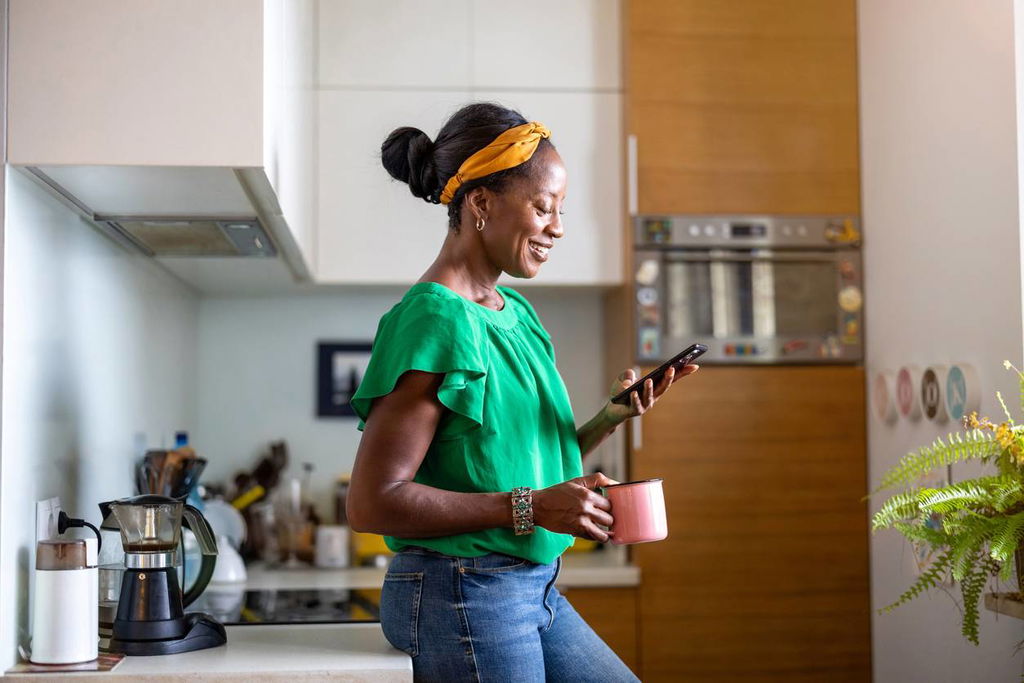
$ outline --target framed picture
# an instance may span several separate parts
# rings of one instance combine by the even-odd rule
[[[349,404],[365,373],[370,358],[371,342],[318,342],[317,353],[317,418],[354,417],[355,415]]]

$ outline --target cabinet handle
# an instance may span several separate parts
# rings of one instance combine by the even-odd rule
[[[636,134],[629,134],[627,138],[627,197],[628,211],[631,217],[638,215],[638,162],[637,139]]]

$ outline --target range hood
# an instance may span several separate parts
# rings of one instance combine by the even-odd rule
[[[285,0],[148,0],[144,3],[103,0],[73,4],[62,0],[8,0],[8,163],[31,176],[115,240],[150,257],[190,283],[229,276],[247,284],[275,278],[294,284],[312,282],[315,256],[314,58],[314,3]]]
[[[151,257],[275,257],[279,252],[260,218],[253,190],[247,186],[245,174],[228,169],[90,166],[26,166],[26,170],[114,239]]]

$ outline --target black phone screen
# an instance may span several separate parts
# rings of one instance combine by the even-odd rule
[[[669,368],[675,366],[677,371],[703,354],[708,350],[707,346],[700,344],[693,344],[633,384],[611,399],[611,403],[629,405],[631,392],[640,390],[647,379],[652,379],[656,385],[662,378]]]

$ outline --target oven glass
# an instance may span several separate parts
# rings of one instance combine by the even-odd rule
[[[779,262],[773,264],[776,334],[785,337],[811,335],[824,335],[835,333],[837,326],[837,302],[838,298],[836,264],[832,262],[789,263]]]
[[[835,331],[837,298],[836,267],[834,260],[826,256],[818,260],[777,260],[753,257],[753,251],[715,251],[699,256],[693,252],[684,258],[666,256],[665,270],[666,336],[674,340],[702,338],[822,336]]]

